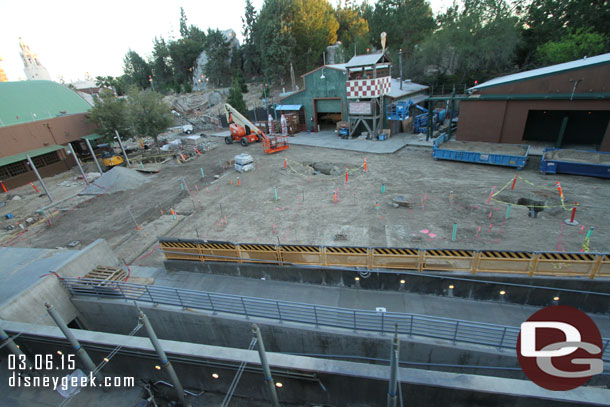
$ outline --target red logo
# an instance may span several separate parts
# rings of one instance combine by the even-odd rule
[[[599,330],[591,318],[577,309],[569,306],[550,306],[542,309],[533,314],[527,321],[522,324],[517,343],[517,354],[519,362],[526,376],[539,386],[549,390],[558,391],[567,391],[578,387],[586,383],[592,376],[603,372],[603,366],[602,355],[603,351],[602,340]]]

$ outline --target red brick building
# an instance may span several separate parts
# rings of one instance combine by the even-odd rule
[[[471,88],[471,98],[460,102],[459,124],[456,139],[466,141],[478,141],[523,144],[533,141],[545,142],[559,147],[579,145],[610,152],[610,53],[592,57],[496,78]]]

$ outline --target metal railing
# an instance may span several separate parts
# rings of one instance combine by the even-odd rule
[[[515,349],[520,329],[515,327],[406,313],[382,312],[334,307],[208,292],[168,287],[89,279],[65,278],[61,280],[72,296],[83,296],[141,301],[145,302],[218,312],[270,319],[281,322],[294,322],[312,325],[382,333],[393,333],[396,327],[399,334],[452,341],[454,343],[463,343],[490,346],[502,349]],[[604,338],[603,360],[610,361],[610,339]]]

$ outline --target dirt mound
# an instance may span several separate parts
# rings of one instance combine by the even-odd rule
[[[135,189],[144,183],[150,182],[150,177],[142,174],[134,170],[123,167],[115,167],[103,175],[83,190],[79,195],[100,195],[106,193],[111,193]]]

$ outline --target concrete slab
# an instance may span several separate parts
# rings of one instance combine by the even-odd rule
[[[325,131],[310,133],[302,132],[296,134],[288,140],[289,144],[345,150],[381,154],[390,154],[395,152],[406,146],[409,138],[404,134],[399,134],[384,141],[378,141],[354,139],[347,140],[339,138],[334,131]],[[214,134],[213,136],[220,137],[225,137],[231,134],[227,131]],[[429,146],[433,145],[429,142]]]
[[[79,252],[78,250],[57,249],[44,249],[0,247],[0,278],[0,306],[6,303],[14,296],[26,290],[39,281],[41,277],[59,266],[73,255]]]
[[[450,297],[445,297],[404,292],[393,292],[334,287],[328,287],[306,284],[264,280],[188,272],[174,272],[168,273],[160,268],[154,275],[155,285],[272,299],[355,309],[374,310],[378,307],[385,307],[388,312],[397,312],[410,313],[511,326],[519,326],[541,307],[472,300]],[[610,337],[610,321],[606,316],[590,314],[600,330],[603,337]],[[132,275],[138,276],[138,268],[133,268]],[[150,268],[144,274],[150,278]]]

